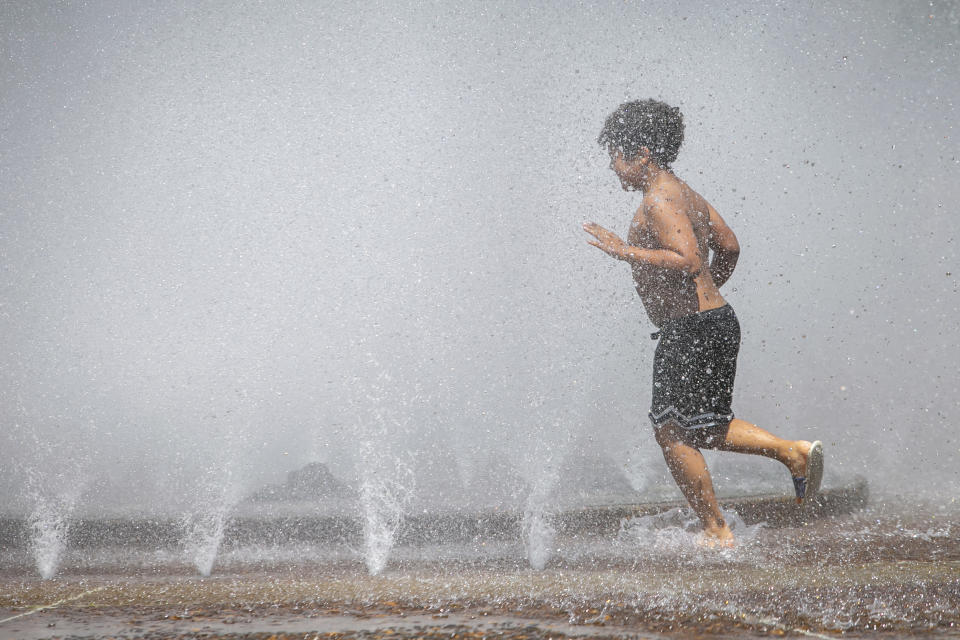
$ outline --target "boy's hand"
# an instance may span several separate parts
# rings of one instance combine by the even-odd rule
[[[591,222],[583,223],[583,229],[595,238],[595,240],[587,240],[588,244],[599,248],[608,254],[618,259],[622,259],[622,248],[627,245],[618,235],[595,223]]]

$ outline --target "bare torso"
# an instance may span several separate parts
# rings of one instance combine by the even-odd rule
[[[673,174],[670,174],[644,194],[644,205],[637,211],[631,224],[627,239],[628,245],[649,249],[663,249],[656,231],[648,218],[651,203],[655,202],[686,215],[692,226],[702,267],[696,274],[691,275],[681,271],[647,264],[636,263],[631,267],[636,289],[653,324],[659,327],[668,320],[698,312],[721,307],[726,303],[714,281],[709,268],[710,206],[706,200]]]

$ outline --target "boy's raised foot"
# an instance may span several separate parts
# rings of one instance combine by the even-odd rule
[[[792,467],[791,471],[797,502],[799,504],[807,504],[813,500],[819,492],[822,480],[824,465],[823,449],[822,442],[818,440],[813,442],[802,441],[802,445],[806,445],[806,449],[803,453],[803,465],[802,469]]]

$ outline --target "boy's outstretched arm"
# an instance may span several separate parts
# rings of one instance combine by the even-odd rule
[[[648,249],[629,245],[614,233],[593,222],[585,223],[582,228],[596,239],[587,241],[615,258],[635,264],[645,264],[680,271],[692,276],[696,275],[701,271],[702,263],[697,251],[696,237],[687,217],[668,207],[654,205],[646,207],[646,213],[657,233],[662,249]]]
[[[710,266],[711,275],[717,288],[721,287],[731,276],[736,266],[740,251],[740,246],[734,233],[711,205],[709,209],[710,217],[709,223],[710,231],[708,245],[714,254]]]

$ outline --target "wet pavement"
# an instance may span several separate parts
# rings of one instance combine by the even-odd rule
[[[616,535],[562,535],[551,542],[552,558],[542,571],[529,568],[522,540],[397,547],[381,576],[370,576],[356,550],[318,545],[223,548],[211,577],[203,578],[173,550],[119,549],[66,553],[56,579],[40,581],[26,556],[8,552],[0,558],[0,638],[122,637],[127,638],[433,638],[700,637],[755,637],[787,635],[813,637],[960,637],[960,514],[918,509],[911,515],[875,506],[855,514],[823,519],[801,526],[734,525],[741,542],[735,550],[718,552],[699,548],[689,514],[677,512],[626,521]]]

